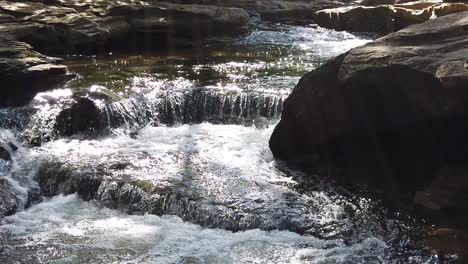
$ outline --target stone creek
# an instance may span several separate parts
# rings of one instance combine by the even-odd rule
[[[12,162],[0,163],[0,173],[16,199],[18,212],[0,221],[0,259],[2,263],[441,263],[449,257],[435,255],[409,246],[409,237],[418,224],[409,218],[388,213],[375,201],[322,182],[303,183],[300,172],[288,170],[275,161],[268,147],[268,140],[281,113],[283,100],[291,91],[301,76],[330,58],[368,41],[368,37],[305,26],[285,26],[261,22],[251,26],[252,33],[234,40],[216,40],[194,51],[174,50],[169,53],[140,56],[113,55],[93,57],[69,56],[63,63],[79,75],[62,89],[38,94],[30,107],[0,109],[0,141],[19,147],[12,154]],[[80,123],[62,129],[63,115],[65,119],[78,118],[92,123],[95,130],[75,133],[69,129],[81,129]],[[78,93],[86,93],[88,99],[70,108],[70,115],[63,114],[69,99]],[[84,109],[77,117],[73,109]]]

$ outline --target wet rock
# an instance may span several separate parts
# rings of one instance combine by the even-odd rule
[[[5,179],[4,178],[0,178],[0,220],[4,217],[12,214],[16,212],[18,205],[18,203],[15,195],[11,188],[13,188],[9,182]]]
[[[162,33],[200,39],[212,35],[235,35],[244,32],[244,28],[249,20],[248,14],[241,9],[233,8],[223,8],[214,6],[194,5],[183,5],[164,3],[157,6],[143,6],[139,7],[129,6],[117,6],[109,9],[109,14],[113,16],[125,16],[130,22],[134,31],[144,33]]]
[[[65,136],[71,136],[80,133],[84,135],[97,133],[103,129],[108,127],[108,122],[103,109],[106,104],[110,104],[120,99],[117,95],[102,87],[96,87],[94,86],[88,89],[79,89],[73,90],[65,89],[42,93],[37,95],[30,105],[37,109],[22,133],[28,142],[34,145],[40,145],[45,142]]]
[[[297,9],[281,9],[261,12],[260,15],[261,19],[266,21],[283,22],[291,22],[296,24],[301,23],[311,23],[314,18],[314,13],[318,9],[307,9],[299,8]]]
[[[13,16],[0,12],[0,23],[4,23],[13,22],[15,21],[15,18]]]
[[[359,241],[368,231],[386,234],[385,227],[375,223],[371,224],[362,211],[359,215],[359,219],[354,218],[356,210],[365,210],[349,203],[347,211],[337,211],[337,218],[326,215],[316,215],[325,207],[335,203],[339,206],[348,203],[340,198],[326,198],[319,194],[304,195],[285,185],[250,180],[243,177],[227,177],[221,173],[217,175],[209,173],[212,165],[217,171],[224,171],[221,165],[204,163],[196,154],[178,152],[172,157],[185,156],[181,171],[174,176],[164,165],[165,161],[148,153],[118,153],[119,159],[94,160],[92,165],[86,157],[79,162],[50,160],[43,164],[36,178],[40,185],[44,195],[51,196],[62,193],[78,193],[86,200],[93,199],[99,201],[102,205],[132,214],[176,215],[187,221],[211,228],[220,228],[236,231],[259,228],[265,230],[273,230],[277,229],[309,234],[324,238],[340,238],[350,241]],[[133,159],[147,160],[151,164],[144,177],[137,172],[144,168]],[[368,228],[355,229],[354,225],[362,225],[365,221]],[[121,163],[132,163],[122,167]]]
[[[319,11],[315,13],[315,20],[319,26],[342,31],[363,32],[373,32],[383,34],[387,34],[404,28],[410,25],[424,22],[432,18],[438,17],[459,12],[468,11],[468,5],[459,4],[420,3],[422,4],[388,5],[371,6],[373,7],[363,6],[329,9]]]
[[[423,190],[415,192],[414,203],[427,213],[437,218],[445,217],[451,219],[451,221],[455,223],[461,219],[468,219],[467,209],[468,211],[468,168],[458,165],[453,165],[442,168],[428,186]]]
[[[151,39],[155,49],[173,39],[194,39],[202,42],[206,37],[216,35],[236,35],[244,32],[249,17],[243,9],[200,5],[182,5],[165,3],[124,1],[117,3],[109,1],[92,4],[84,2],[63,1],[56,4],[45,4],[37,2],[3,2],[1,11],[20,17],[19,23],[7,24],[1,31],[12,39],[26,42],[34,46],[37,50],[48,54],[79,53],[106,53],[110,50],[117,49],[134,50],[140,48],[138,44],[140,38]],[[149,46],[143,48],[152,49]]]
[[[266,21],[283,22],[298,24],[304,24],[311,23],[313,20],[316,12],[320,10],[340,6],[342,6],[344,3],[321,0],[323,1],[305,2],[290,2],[282,1],[276,2],[276,5],[265,5],[260,8],[259,13],[261,19]]]
[[[75,102],[68,108],[63,109],[60,113],[56,118],[55,129],[60,135],[70,136],[77,133],[97,129],[99,126],[99,118],[100,110],[92,100],[85,98],[80,98]]]
[[[372,6],[389,5],[393,5],[397,3],[397,0],[364,0],[359,3],[359,4],[363,6]]]
[[[457,255],[454,263],[464,263],[468,258],[468,232],[464,229],[457,228],[443,227],[431,231],[424,235],[422,239],[416,242],[417,245],[435,253],[440,254],[444,254]]]
[[[285,102],[281,121],[276,127],[270,140],[270,147],[276,158],[297,162],[300,167],[322,168],[326,171],[333,171],[326,168],[340,168],[331,175],[345,183],[365,183],[382,188],[390,199],[407,195],[408,200],[415,191],[419,190],[431,182],[439,169],[452,162],[466,162],[468,143],[466,139],[468,112],[462,107],[468,100],[465,92],[458,92],[449,80],[459,76],[461,63],[468,53],[468,19],[468,11],[435,19],[405,29],[352,50],[342,55],[303,77]],[[464,78],[456,87],[467,86]]]
[[[24,104],[34,97],[36,93],[62,83],[70,77],[67,73],[66,67],[61,65],[56,64],[60,60],[55,58],[47,57],[33,51],[28,44],[16,41],[5,39],[0,37],[0,78],[2,81],[2,86],[0,89],[0,106],[7,106]]]
[[[11,156],[8,150],[1,146],[0,147],[0,159],[2,159],[6,161],[11,161]]]

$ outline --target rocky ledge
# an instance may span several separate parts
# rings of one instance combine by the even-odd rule
[[[410,25],[421,23],[431,19],[459,12],[468,11],[468,5],[463,3],[447,3],[419,2],[397,3],[394,1],[366,1],[361,4],[368,4],[372,6],[357,6],[327,9],[321,10],[315,13],[314,20],[319,26],[342,31],[361,32],[372,32],[382,34],[388,34],[404,28]],[[379,5],[373,5],[373,2],[377,2]]]
[[[468,125],[468,68],[465,62],[468,57],[468,11],[431,20],[421,24],[414,25],[343,54],[304,76],[299,82],[285,102],[281,120],[275,129],[270,140],[270,147],[275,157],[301,167],[316,170],[345,184],[359,184],[364,183],[382,190],[391,199],[412,199],[426,209],[436,214],[451,212],[460,217],[466,213],[468,187],[467,183]]]
[[[50,88],[62,83],[70,77],[65,66],[58,64],[61,59],[45,56],[32,50],[32,47],[27,43],[11,40],[0,37],[0,80],[2,80],[0,91],[0,105],[13,105],[24,104],[34,97],[36,93]]]

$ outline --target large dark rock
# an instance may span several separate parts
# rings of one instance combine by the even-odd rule
[[[466,91],[468,70],[462,66],[468,55],[468,11],[436,19],[410,27],[352,50],[338,57],[304,76],[284,103],[284,109],[280,123],[276,127],[270,140],[270,148],[276,158],[296,162],[299,166],[324,169],[328,174],[346,183],[364,183],[380,187],[392,198],[404,193],[409,195],[428,186],[439,170],[448,164],[467,163],[468,151],[468,113],[467,109],[468,97]]]

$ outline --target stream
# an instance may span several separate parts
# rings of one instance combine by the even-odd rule
[[[20,148],[12,154],[11,172],[0,165],[0,174],[12,185],[20,205],[19,212],[3,219],[0,225],[0,260],[5,263],[331,263],[444,263],[445,257],[411,247],[409,242],[415,221],[408,217],[388,213],[378,202],[335,186],[331,183],[317,179],[303,187],[303,173],[286,168],[274,159],[268,147],[268,140],[281,114],[282,104],[301,76],[333,57],[371,40],[371,36],[356,36],[349,33],[327,30],[313,26],[292,26],[258,22],[253,25],[252,33],[237,39],[213,39],[205,47],[192,50],[172,50],[162,53],[140,55],[68,56],[64,63],[78,76],[61,89],[36,95],[33,111],[13,108],[0,110],[0,141],[13,143]],[[68,136],[59,135],[53,121],[62,106],[54,103],[72,96],[73,91],[86,88],[93,90],[108,89],[120,99],[110,103],[99,101],[98,133],[80,133]],[[55,189],[47,180],[60,174],[66,177],[80,177],[97,181],[99,186],[92,193],[66,183]]]

